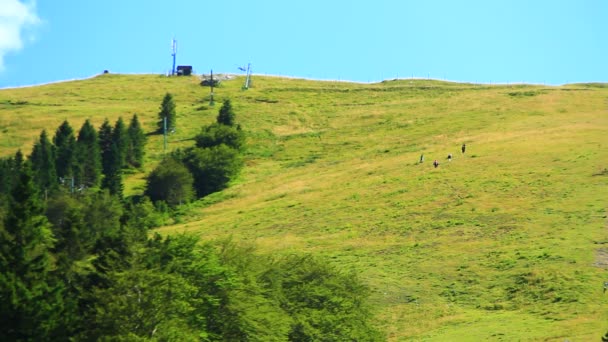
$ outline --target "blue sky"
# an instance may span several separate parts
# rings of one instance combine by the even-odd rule
[[[164,73],[171,69],[170,41],[174,36],[178,42],[177,64],[192,65],[197,73],[217,72],[238,73],[237,67],[252,62],[253,73],[323,79],[333,79],[371,82],[385,79],[417,77],[488,83],[512,83],[516,82],[558,84],[573,82],[608,81],[608,1],[600,0],[547,1],[515,0],[410,1],[406,0],[343,1],[319,0],[296,1],[274,0],[161,1],[147,0],[0,0],[0,87],[20,86],[92,76],[105,70],[118,73]]]

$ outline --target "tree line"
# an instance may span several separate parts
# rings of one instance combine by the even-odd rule
[[[106,120],[96,132],[87,119],[76,137],[66,121],[57,129],[52,144],[44,130],[27,159],[18,151],[13,157],[0,159],[0,286],[0,341],[248,341],[375,341],[384,339],[371,322],[372,315],[366,301],[368,290],[355,274],[341,271],[323,260],[309,256],[265,256],[258,254],[252,246],[242,245],[229,240],[203,243],[189,235],[161,236],[150,232],[161,220],[153,201],[163,202],[175,206],[225,187],[241,165],[239,154],[244,145],[244,132],[235,122],[231,104],[226,100],[214,124],[201,128],[194,147],[172,153],[149,175],[145,194],[156,196],[155,178],[171,183],[170,171],[180,169],[187,180],[184,195],[175,195],[168,190],[152,200],[146,196],[123,197],[121,170],[128,168],[140,169],[143,164],[145,136],[135,115],[126,129],[120,118],[113,126]]]
[[[107,118],[97,132],[90,121],[86,120],[78,132],[77,136],[67,120],[58,127],[51,141],[44,129],[35,143],[27,161],[32,171],[32,176],[37,187],[47,195],[61,190],[67,187],[71,191],[81,191],[86,188],[99,188],[108,189],[111,194],[122,197],[122,170],[128,168],[139,169],[143,167],[145,150],[146,136],[139,122],[137,115],[133,115],[128,128],[120,117],[112,128]],[[0,158],[0,196],[8,194],[12,183],[16,181],[16,167],[24,160],[20,151],[12,158]]]

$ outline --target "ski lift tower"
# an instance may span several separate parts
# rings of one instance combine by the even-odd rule
[[[248,63],[246,71],[246,79],[242,89],[245,90],[249,89],[251,82],[251,63]],[[245,71],[244,68],[238,68],[240,69],[244,71]]]
[[[172,57],[173,61],[171,75],[174,76],[176,71],[176,58],[177,46],[177,42],[175,38],[173,38],[172,41]]]

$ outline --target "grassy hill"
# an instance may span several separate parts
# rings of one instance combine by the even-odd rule
[[[355,270],[371,288],[379,325],[385,329],[389,340],[596,340],[608,330],[608,294],[603,295],[603,281],[608,281],[608,223],[606,206],[608,193],[608,89],[605,84],[582,84],[557,87],[521,85],[495,86],[451,83],[427,80],[403,80],[361,84],[264,77],[254,77],[252,89],[241,91],[242,78],[226,81],[215,91],[217,106],[209,107],[208,88],[199,87],[197,77],[169,78],[153,75],[104,75],[92,79],[27,88],[0,90],[0,155],[9,155],[21,147],[27,155],[41,129],[46,128],[51,136],[65,118],[77,130],[87,117],[98,127],[104,119],[129,118],[137,112],[147,131],[154,132],[158,108],[165,92],[173,93],[177,106],[177,132],[169,137],[169,149],[193,145],[192,136],[216,117],[222,99],[231,98],[239,122],[249,134],[246,166],[238,180],[228,189],[188,206],[174,224],[158,230],[163,233],[188,232],[210,239],[229,237],[255,243],[261,253],[311,253],[325,256],[343,268]],[[162,136],[151,135],[148,144],[148,170],[159,161],[163,153]],[[127,179],[127,194],[143,191],[143,174],[134,174]],[[468,146],[465,155],[459,151],[463,142]],[[441,163],[437,169],[431,165],[435,158]],[[446,158],[450,152],[455,156],[450,163]],[[425,163],[417,163],[424,153]]]

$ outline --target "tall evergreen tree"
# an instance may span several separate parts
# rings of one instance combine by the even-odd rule
[[[35,182],[40,190],[46,192],[55,190],[58,185],[58,180],[55,165],[55,148],[51,143],[48,137],[46,130],[43,130],[38,141],[34,145],[32,152],[29,158],[31,165]]]
[[[16,171],[18,171],[16,178],[18,178],[18,176],[22,170],[22,169],[24,165],[24,161],[25,161],[23,153],[22,154],[21,150],[18,150],[15,154],[14,158],[14,162],[16,169]]]
[[[136,114],[134,114],[131,120],[127,131],[129,136],[128,140],[128,144],[126,152],[126,159],[127,165],[136,168],[141,168],[143,165],[144,154],[145,152],[146,136],[143,130]]]
[[[101,158],[98,137],[97,133],[89,120],[86,120],[79,132],[76,146],[77,158],[77,167],[75,171],[76,184],[91,187],[95,187],[99,185],[101,174]]]
[[[6,195],[10,195],[13,186],[18,178],[19,170],[22,162],[23,162],[21,153],[19,150],[14,157],[8,157],[0,159],[0,194]]]
[[[33,341],[50,340],[56,330],[63,311],[59,287],[55,285],[50,273],[52,268],[50,253],[54,240],[50,226],[44,215],[44,209],[38,195],[29,164],[26,164],[21,170],[18,181],[12,192],[9,213],[4,221],[4,230],[0,232],[0,318],[0,341]]]
[[[161,104],[160,111],[158,115],[159,119],[158,126],[160,134],[164,129],[164,121],[166,117],[167,132],[171,132],[175,130],[176,126],[176,114],[175,105],[173,97],[170,93],[166,93]]]
[[[230,99],[225,99],[227,100],[224,100],[223,104],[219,111],[217,118],[217,123],[229,126],[234,126],[235,124],[235,116]]]
[[[127,166],[126,161],[126,155],[129,144],[130,145],[129,141],[129,137],[126,125],[124,123],[122,117],[119,117],[114,126],[112,133],[112,139],[118,150],[119,157],[120,167],[123,168]]]
[[[107,118],[106,118],[103,123],[100,127],[98,134],[98,138],[101,156],[102,173],[105,175],[111,167],[110,163],[114,160],[112,160],[111,152],[113,140],[113,134],[112,127],[109,122]]]
[[[20,174],[23,163],[23,156],[20,150],[18,150],[14,157],[9,157],[0,159],[0,217],[3,217],[2,213],[8,210],[8,204],[12,190],[17,181]],[[1,230],[1,224],[0,226],[0,232]]]
[[[13,159],[9,157],[10,158],[0,158],[0,198],[2,198],[2,195],[7,195],[10,193],[11,185],[12,181],[11,172],[13,161]]]
[[[74,175],[76,142],[74,131],[66,119],[56,131],[53,141],[56,149],[56,157],[55,162],[57,177],[64,178],[72,177]]]
[[[110,148],[108,152],[104,154],[104,163],[107,163],[107,166],[104,166],[104,177],[102,183],[102,188],[105,188],[109,190],[110,194],[115,195],[122,199],[123,195],[122,170],[120,159],[120,151],[115,142],[112,142]]]
[[[104,176],[102,182],[102,187],[108,189],[112,195],[117,195],[122,198],[122,182],[121,171],[122,167],[120,150],[116,141],[115,140],[116,136],[107,118],[103,123],[99,130],[99,141],[102,164],[102,172]]]

